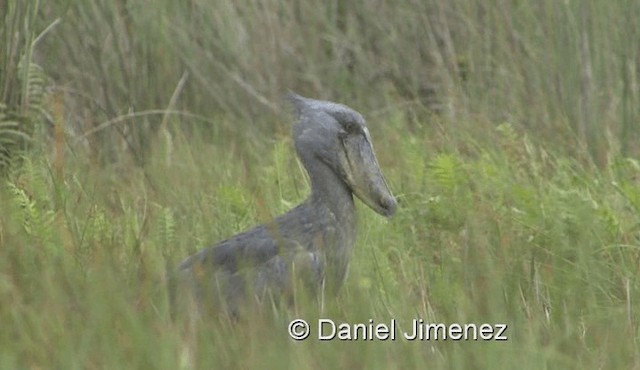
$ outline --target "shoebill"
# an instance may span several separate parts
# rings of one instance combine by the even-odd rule
[[[363,116],[356,111],[342,104],[305,98],[292,93],[288,97],[293,106],[296,118],[293,135],[296,151],[310,178],[311,193],[306,201],[270,222],[240,233],[188,257],[179,266],[173,294],[174,306],[187,304],[198,311],[205,309],[224,310],[236,316],[246,307],[257,304],[266,297],[290,297],[295,286],[305,286],[314,294],[335,294],[345,280],[356,237],[356,213],[353,194],[378,214],[388,217],[394,214],[397,204],[380,170]]]

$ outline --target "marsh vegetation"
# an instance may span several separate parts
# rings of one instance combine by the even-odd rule
[[[640,232],[640,4],[636,1],[465,1],[461,0],[314,2],[274,1],[9,1],[0,1],[0,289],[0,368],[299,368],[535,368],[639,368]],[[345,103],[365,114],[381,168],[399,202],[397,214],[388,221],[358,203],[359,231],[349,277],[339,295],[320,312],[312,306],[265,312],[264,318],[234,324],[214,318],[193,324],[171,321],[163,284],[165,273],[194,251],[283,213],[308,196],[309,185],[291,147],[289,112],[281,97],[290,89],[312,97]],[[286,324],[294,317],[356,323],[423,320],[428,323],[508,324],[508,341],[291,341]]]

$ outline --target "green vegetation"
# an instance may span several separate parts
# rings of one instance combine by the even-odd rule
[[[37,368],[90,369],[292,368],[593,369],[640,368],[640,48],[640,4],[636,1],[466,1],[462,0],[297,2],[291,1],[10,1],[0,2],[0,233],[0,369]],[[288,110],[280,98],[289,88],[304,95],[344,102],[366,115],[381,167],[401,203],[396,217],[386,221],[359,203],[360,233],[348,282],[338,298],[328,298],[322,315],[310,304],[233,325],[216,317],[194,323],[171,321],[163,284],[166,271],[194,251],[288,210],[308,194],[308,185],[291,147]],[[396,321],[406,327],[414,317],[437,323],[506,323],[509,341],[292,341],[287,334],[287,323],[297,316],[314,323],[318,316],[351,323]]]

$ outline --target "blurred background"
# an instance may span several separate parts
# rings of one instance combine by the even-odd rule
[[[233,4],[229,1],[140,1],[116,1],[4,2],[3,50],[1,91],[5,114],[33,121],[54,121],[53,101],[58,102],[65,134],[89,154],[112,162],[128,155],[142,164],[153,141],[163,134],[166,140],[180,134],[196,132],[213,140],[228,136],[258,141],[266,134],[288,132],[287,108],[282,106],[282,97],[289,89],[313,97],[347,102],[382,122],[390,115],[403,115],[404,127],[434,126],[434,119],[475,134],[504,122],[596,164],[604,164],[612,152],[637,156],[638,91],[640,63],[637,20],[639,4],[632,0],[619,1],[614,4],[592,1],[546,1],[523,5],[507,0],[483,2],[451,1],[331,1],[320,4],[290,1],[256,1]]]

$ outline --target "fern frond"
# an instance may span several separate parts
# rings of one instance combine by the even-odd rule
[[[449,154],[440,154],[429,163],[429,175],[438,185],[444,189],[454,189],[461,185],[462,180],[460,175],[461,171],[461,164],[456,156]]]
[[[23,58],[19,63],[18,67],[20,71],[19,76],[21,77],[24,91],[22,92],[24,96],[23,101],[23,111],[33,119],[43,116],[49,116],[45,108],[45,102],[47,94],[47,88],[49,84],[49,79],[43,68],[34,62],[25,63]]]
[[[163,208],[158,219],[158,234],[160,238],[162,245],[169,246],[174,245],[176,240],[175,235],[176,225],[175,218],[173,212],[170,208]]]
[[[32,123],[42,116],[47,116],[45,106],[46,91],[48,79],[41,67],[34,63],[31,63],[28,69],[19,74],[24,80],[23,85],[24,91],[20,92],[23,96],[23,108],[12,108],[3,103],[0,103],[0,171],[9,167],[17,151],[24,150],[33,140],[34,127]]]
[[[34,218],[37,218],[37,210],[35,204],[23,189],[20,188],[13,183],[9,182],[7,185],[10,192],[12,196],[13,200],[16,204],[22,211],[22,222],[24,230],[31,236],[33,232],[33,222]]]

